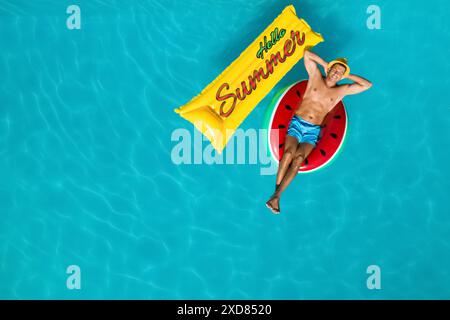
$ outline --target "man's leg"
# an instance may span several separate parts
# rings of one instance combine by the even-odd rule
[[[292,181],[297,174],[300,167],[305,158],[310,154],[314,147],[312,144],[306,143],[299,143],[295,153],[293,157],[292,162],[287,171],[279,186],[270,199],[267,204],[273,209],[274,213],[279,213],[279,201],[281,194]]]
[[[292,136],[286,135],[283,155],[279,163],[279,166],[277,174],[276,182],[277,190],[286,173],[288,168],[291,163],[295,153],[298,145],[298,139]]]

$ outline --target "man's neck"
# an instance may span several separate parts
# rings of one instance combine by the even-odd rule
[[[334,82],[330,80],[327,79],[329,78],[325,78],[325,83],[327,87],[331,88],[335,86],[336,86],[336,82]]]

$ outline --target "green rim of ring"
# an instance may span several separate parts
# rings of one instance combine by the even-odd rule
[[[299,81],[294,83],[290,85],[285,86],[278,91],[272,99],[270,103],[266,109],[263,120],[263,128],[269,132],[270,130],[269,125],[270,119],[274,109],[279,101],[281,96],[289,89],[296,84],[304,80]],[[324,164],[317,168],[313,170],[307,171],[299,171],[298,174],[306,174],[319,171],[327,167],[335,161],[336,159],[342,152],[343,147],[345,146],[349,129],[349,121],[347,111],[345,112],[346,118],[346,127],[344,133],[343,139],[338,149],[331,159]],[[268,135],[264,135],[265,142],[268,156],[273,158],[270,149],[270,144],[268,139]],[[274,160],[278,162],[275,158]]]
[[[266,109],[265,114],[263,119],[263,123],[262,127],[268,131],[270,130],[269,125],[270,119],[273,111],[276,105],[279,100],[281,95],[285,93],[292,85],[293,84],[285,86],[278,91],[272,99],[270,103]],[[272,157],[270,150],[270,146],[268,138],[267,140],[267,135],[264,135],[265,142],[266,146],[267,156]]]

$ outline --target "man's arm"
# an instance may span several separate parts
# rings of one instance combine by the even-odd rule
[[[367,90],[372,87],[372,83],[366,79],[362,77],[355,75],[351,74],[346,77],[346,78],[355,82],[352,84],[346,84],[341,86],[343,90],[343,95],[348,95],[357,94]]]
[[[317,67],[317,64],[321,65],[324,69],[326,74],[327,70],[327,65],[329,64],[320,57],[307,49],[305,49],[304,54],[304,61],[305,67],[309,75],[312,76],[314,73],[319,71]]]

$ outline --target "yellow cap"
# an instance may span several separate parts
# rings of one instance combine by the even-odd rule
[[[336,59],[330,62],[327,66],[328,70],[327,71],[335,64],[337,63],[342,64],[346,67],[346,70],[344,74],[342,75],[345,77],[349,75],[350,71],[350,67],[348,66],[348,62],[346,58],[336,58]]]

